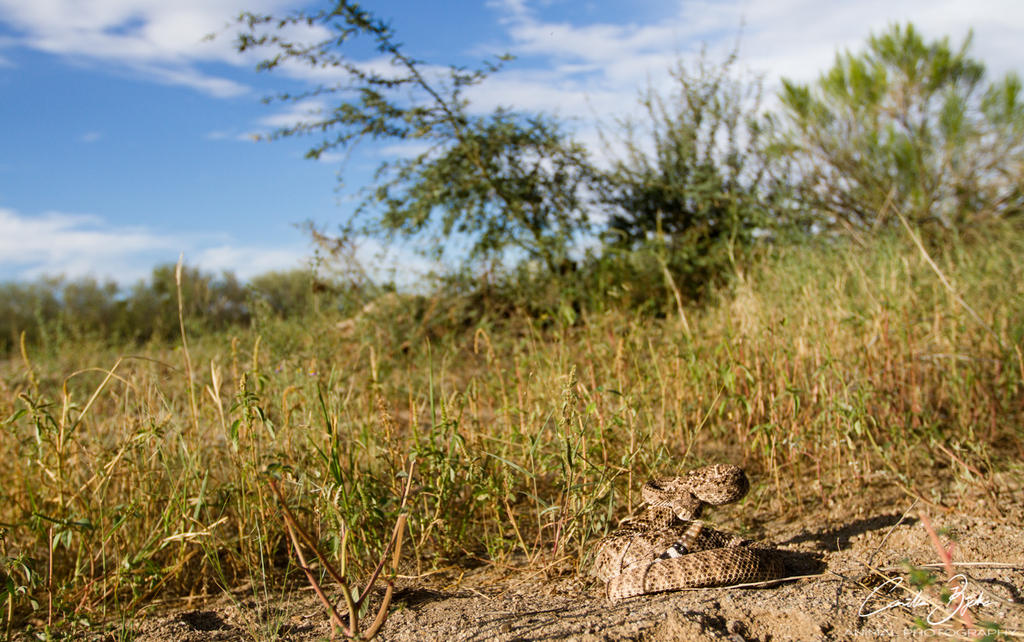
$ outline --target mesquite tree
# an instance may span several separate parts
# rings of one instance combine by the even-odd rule
[[[322,138],[306,154],[314,159],[333,149],[347,150],[361,140],[417,143],[421,151],[413,157],[387,161],[378,168],[376,182],[343,230],[409,237],[429,232],[445,239],[456,234],[468,239],[469,258],[500,257],[507,249],[516,248],[554,270],[562,264],[575,237],[588,225],[581,194],[590,172],[584,148],[570,141],[560,124],[549,117],[500,109],[484,114],[472,113],[464,91],[498,70],[508,56],[472,69],[453,66],[440,70],[405,53],[390,26],[349,0],[338,0],[331,9],[279,17],[246,13],[238,19],[243,28],[236,41],[237,50],[268,49],[274,53],[257,66],[266,71],[286,65],[305,65],[334,80],[298,94],[280,94],[277,99],[287,101],[328,98],[335,103],[323,113],[273,132],[269,138],[316,134]],[[348,52],[364,50],[368,39],[381,57],[358,60]],[[299,44],[302,34],[315,36],[312,43]],[[433,244],[434,252],[443,253],[444,243]],[[355,219],[365,222],[357,229]]]

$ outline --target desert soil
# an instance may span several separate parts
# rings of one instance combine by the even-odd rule
[[[967,639],[969,631],[948,617],[962,598],[972,603],[969,614],[979,632],[981,622],[996,622],[1011,635],[1024,630],[1024,492],[1016,480],[995,491],[957,502],[973,507],[970,515],[941,509],[945,498],[938,490],[918,503],[895,488],[882,485],[859,494],[857,498],[796,517],[790,515],[756,523],[736,518],[736,508],[721,509],[709,519],[724,528],[743,526],[754,529],[745,533],[771,543],[784,553],[787,574],[796,578],[765,587],[689,590],[640,597],[613,603],[605,598],[602,585],[584,574],[503,570],[491,565],[468,571],[451,570],[416,579],[398,579],[392,612],[378,639],[402,641],[421,640],[796,640]],[[254,598],[251,591],[242,590],[202,603],[151,614],[135,620],[137,641],[179,640],[185,642],[266,639],[276,623],[279,639],[301,641],[329,639],[331,634],[325,613],[309,590],[277,603]],[[941,561],[924,524],[922,514],[939,530],[942,541],[954,540],[953,559],[958,577],[945,595],[935,588],[926,591],[934,600],[951,599],[952,607],[913,604],[915,589],[906,570],[906,562],[920,566]],[[894,579],[888,585],[868,568],[879,569]],[[939,567],[935,572],[942,581],[946,573]]]

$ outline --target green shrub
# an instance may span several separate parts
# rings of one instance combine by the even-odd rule
[[[1019,77],[1011,72],[998,82],[986,83],[983,63],[968,56],[970,37],[956,50],[946,38],[929,42],[909,23],[871,37],[864,52],[838,54],[834,65],[811,86],[784,80],[781,93],[782,111],[773,118],[776,126],[775,154],[790,161],[800,203],[817,214],[815,222],[820,229],[846,231],[861,237],[883,227],[899,224],[894,210],[930,234],[971,226],[990,219],[1019,215],[1024,205],[1024,162],[1024,108]]]

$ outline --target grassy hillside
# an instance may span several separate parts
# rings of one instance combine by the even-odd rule
[[[451,564],[489,563],[575,570],[587,561],[587,545],[636,505],[638,484],[653,473],[670,474],[707,462],[736,462],[752,473],[751,515],[836,506],[876,485],[895,485],[928,504],[997,515],[999,505],[962,503],[963,493],[999,493],[999,474],[1024,461],[1024,293],[1024,234],[1007,229],[933,252],[934,266],[907,237],[883,239],[868,249],[844,243],[773,248],[703,308],[661,317],[614,306],[541,319],[515,314],[460,317],[458,301],[390,296],[349,322],[324,314],[298,320],[263,320],[247,330],[119,351],[70,340],[42,355],[29,349],[0,366],[0,462],[0,570],[6,577],[4,620],[7,627],[123,617],[161,597],[218,591],[248,582],[261,599],[301,576],[291,564],[279,510],[264,481],[268,467],[281,476],[292,507],[328,551],[338,552],[346,526],[352,574],[361,576],[390,533],[405,472],[415,459],[404,563],[412,574]]]

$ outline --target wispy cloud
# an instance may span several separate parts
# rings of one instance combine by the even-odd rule
[[[862,48],[869,34],[879,32],[895,22],[913,21],[928,37],[951,36],[957,44],[972,27],[975,33],[975,54],[989,62],[997,72],[1024,67],[1024,52],[1017,44],[1024,21],[1024,4],[1011,0],[978,0],[967,4],[959,0],[907,0],[897,3],[886,0],[867,0],[855,3],[821,2],[817,0],[691,0],[679,3],[677,12],[654,24],[596,22],[587,24],[544,20],[542,3],[528,3],[523,0],[493,0],[488,4],[497,11],[510,41],[509,49],[524,59],[521,63],[489,80],[475,97],[539,107],[558,105],[571,114],[588,116],[584,109],[620,104],[619,96],[632,98],[649,77],[656,85],[665,80],[667,68],[678,59],[692,58],[705,46],[711,56],[725,56],[739,39],[741,62],[755,72],[764,73],[770,85],[783,76],[807,82],[830,65],[837,50]]]
[[[271,11],[282,9],[293,3],[280,0],[111,0],[0,0],[0,19],[12,29],[14,36],[7,42],[73,59],[76,63],[88,63],[138,72],[157,82],[185,86],[216,96],[232,96],[248,90],[243,84],[202,71],[203,63],[224,62],[236,65],[245,62],[234,50],[229,35],[207,40],[206,35],[223,31],[242,10]]]
[[[130,227],[109,225],[101,217],[55,212],[29,215],[0,207],[0,279],[18,278],[23,279],[61,275],[71,278],[92,276],[128,284],[147,277],[156,265],[172,262],[183,252],[188,263],[213,272],[228,270],[245,279],[267,271],[301,267],[309,251],[303,243],[260,246],[231,242],[222,238],[201,238],[163,233],[143,226]]]
[[[323,152],[317,159],[318,162],[329,164],[338,164],[343,162],[348,158],[345,154],[337,152]]]
[[[147,79],[169,85],[183,85],[219,98],[231,97],[247,93],[249,89],[246,85],[229,79],[204,74],[190,67],[170,68],[157,65],[138,65],[135,70],[145,75]]]
[[[0,209],[0,271],[19,278],[32,278],[45,275],[63,275],[74,277],[90,274],[104,277],[117,275],[118,279],[133,280],[146,274],[154,257],[173,253],[176,244],[171,240],[142,228],[112,228],[95,216],[48,212],[35,216],[28,216],[9,209]]]
[[[63,276],[71,279],[89,276],[128,285],[149,277],[154,266],[176,262],[182,253],[187,264],[215,274],[230,271],[243,280],[271,271],[280,271],[307,267],[311,253],[307,244],[302,242],[267,244],[239,243],[220,235],[213,237],[197,237],[162,233],[146,227],[111,226],[98,216],[51,212],[35,215],[24,214],[10,209],[0,208],[0,280]],[[393,280],[402,287],[412,287],[431,271],[441,271],[442,265],[420,255],[410,246],[386,245],[373,238],[358,238],[356,242],[356,258],[376,280]]]
[[[421,140],[407,140],[385,145],[376,149],[374,155],[382,159],[390,160],[397,159],[412,159],[430,151],[434,148],[434,144]]]
[[[241,246],[224,244],[200,249],[186,256],[186,260],[212,272],[231,271],[241,278],[246,279],[271,271],[286,270],[303,267],[307,262],[308,253],[305,249]]]
[[[210,132],[205,136],[210,140],[230,140],[244,142],[258,142],[280,129],[297,126],[302,123],[309,123],[316,122],[324,118],[324,113],[327,108],[327,102],[321,99],[307,99],[291,103],[287,103],[272,113],[257,119],[254,123],[255,127],[244,131],[234,133],[223,131]],[[329,162],[333,160],[341,160],[325,153],[320,160]]]
[[[78,138],[79,142],[86,143],[91,143],[98,142],[102,137],[102,133],[98,131],[90,131],[84,133]]]
[[[321,99],[308,99],[286,104],[284,108],[274,113],[259,119],[258,124],[268,129],[275,129],[292,126],[304,122],[313,122],[321,119],[327,107],[326,102]]]
[[[970,27],[975,31],[973,54],[985,61],[995,73],[1024,68],[1024,50],[1017,44],[1024,25],[1024,4],[1013,0],[978,0],[967,3],[957,0],[865,0],[857,3],[823,2],[819,0],[688,0],[678,3],[673,13],[655,22],[571,22],[544,19],[547,3],[522,0],[490,0],[509,42],[494,49],[508,49],[520,59],[469,92],[475,110],[483,112],[499,105],[555,113],[579,123],[579,137],[589,143],[597,142],[595,124],[637,112],[637,92],[649,83],[655,88],[669,89],[668,69],[678,61],[692,60],[704,49],[713,60],[722,60],[739,42],[740,66],[763,76],[769,92],[785,77],[800,81],[812,81],[831,64],[837,51],[862,48],[870,34],[880,32],[893,23],[911,21],[931,39],[948,35],[958,45]]]
[[[968,27],[974,27],[976,50],[998,72],[1021,68],[1024,55],[1017,43],[1024,20],[1024,5],[1016,0],[919,0],[865,0],[855,3],[808,0],[688,0],[662,19],[645,23],[629,19],[586,23],[544,19],[547,3],[522,0],[492,0],[488,3],[505,29],[508,41],[501,46],[521,57],[520,77],[513,79],[505,71],[505,89],[542,106],[558,104],[567,112],[584,105],[580,88],[585,87],[604,104],[625,90],[628,96],[646,77],[662,78],[666,67],[679,55],[690,56],[706,43],[714,53],[729,50],[742,26],[742,53],[747,64],[775,79],[783,75],[806,81],[828,64],[836,48],[859,46],[867,35],[895,21],[912,20],[929,35],[963,37]],[[130,69],[157,82],[187,86],[215,96],[234,96],[249,90],[244,84],[204,70],[205,63],[250,64],[260,53],[240,57],[233,48],[230,25],[242,10],[283,14],[299,5],[292,0],[0,0],[0,19],[14,30],[7,42],[84,61]],[[286,61],[281,68],[282,74],[315,83],[340,81],[339,71]],[[288,37],[307,41],[328,35],[322,27],[294,27]],[[395,72],[385,57],[365,60],[366,68],[385,73]],[[558,101],[560,91],[570,102]]]
[[[1024,53],[1019,46],[1019,34],[1024,25],[1024,4],[1011,0],[906,0],[899,2],[884,0],[865,0],[855,3],[823,3],[810,0],[774,0],[748,3],[742,15],[745,21],[741,50],[748,63],[775,78],[783,76],[812,81],[832,60],[837,50],[862,48],[871,33],[878,33],[894,23],[912,22],[929,38],[949,36],[957,46],[972,28],[975,34],[973,55],[982,59],[997,73],[1024,67]]]

